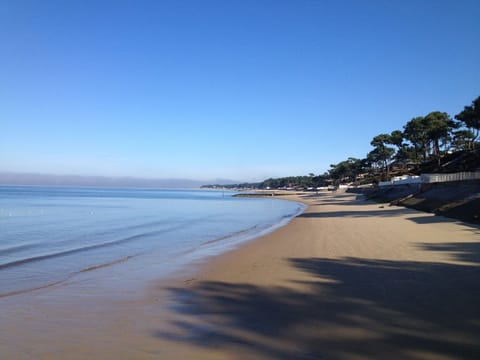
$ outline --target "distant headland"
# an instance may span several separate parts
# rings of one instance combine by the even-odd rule
[[[155,188],[200,188],[206,181],[186,179],[168,178],[147,178],[125,177],[92,176],[70,175],[60,175],[46,174],[28,173],[0,172],[0,185],[26,185],[49,186],[77,186],[120,187]],[[215,182],[227,185],[233,183],[233,181],[220,179],[215,180]]]

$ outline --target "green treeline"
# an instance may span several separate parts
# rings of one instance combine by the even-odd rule
[[[479,158],[479,147],[478,139],[480,131],[480,95],[453,118],[445,112],[434,111],[424,116],[414,117],[403,126],[403,130],[394,130],[390,133],[384,133],[374,136],[370,143],[373,149],[363,159],[359,159],[351,157],[336,164],[330,165],[330,169],[322,175],[292,176],[265,180],[259,183],[247,183],[224,186],[216,185],[207,185],[204,187],[247,188],[265,189],[290,188],[312,188],[343,183],[369,183],[389,179],[392,175],[417,174],[426,171],[446,171],[446,166],[452,163],[461,163],[458,159],[462,158],[464,163],[470,161],[468,156],[474,156],[473,163],[478,166]],[[455,166],[451,170],[456,171]]]
[[[453,157],[448,154],[471,152],[475,151],[480,130],[480,97],[477,97],[471,105],[467,106],[452,119],[447,113],[438,111],[431,112],[425,116],[414,117],[403,126],[403,130],[395,130],[390,133],[379,134],[372,139],[370,143],[373,148],[364,159],[358,159],[350,158],[338,164],[331,165],[329,172],[332,180],[339,182],[346,181],[356,181],[362,173],[371,179],[377,175],[377,180],[388,180],[390,176],[390,171],[394,165],[397,173],[407,173],[411,170],[421,172],[425,165],[432,162],[437,165],[433,169],[430,165],[430,170],[441,170],[442,159]]]

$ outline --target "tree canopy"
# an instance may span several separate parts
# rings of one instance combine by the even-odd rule
[[[330,184],[357,183],[361,179],[366,181],[388,179],[392,168],[409,173],[408,166],[424,166],[421,164],[436,163],[436,167],[440,168],[441,160],[453,151],[473,152],[480,134],[480,96],[475,99],[452,119],[446,112],[433,111],[423,116],[414,117],[403,126],[403,130],[394,130],[390,133],[382,133],[374,136],[370,143],[373,148],[364,159],[350,157],[346,160],[330,165],[330,169],[322,175],[309,174],[305,176],[292,176],[265,180],[259,183],[249,183],[232,185],[226,187],[245,188],[273,189],[282,188],[313,188]]]
[[[456,115],[455,114],[455,118],[460,121],[470,130],[474,137],[472,139],[472,145],[474,145],[475,140],[478,138],[480,130],[480,96],[473,100],[471,106],[465,106],[463,111]]]

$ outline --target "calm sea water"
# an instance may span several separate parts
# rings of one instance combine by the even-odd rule
[[[213,191],[161,190],[50,187],[28,187],[0,186],[0,297],[61,283],[82,273],[95,271],[109,267],[125,268],[125,264],[131,262],[136,264],[137,275],[155,268],[156,277],[197,259],[222,252],[243,241],[260,235],[286,223],[304,209],[303,204],[272,199],[235,198],[233,194]]]

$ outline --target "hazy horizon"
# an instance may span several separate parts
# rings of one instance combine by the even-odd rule
[[[0,186],[6,186],[10,185],[15,186],[29,185],[36,186],[90,186],[113,187],[133,187],[156,188],[198,188],[203,185],[209,185],[213,184],[226,185],[244,182],[228,179],[223,179],[219,178],[213,179],[204,179],[172,178],[147,178],[132,176],[106,176],[86,175],[64,174],[21,173],[0,171]]]

